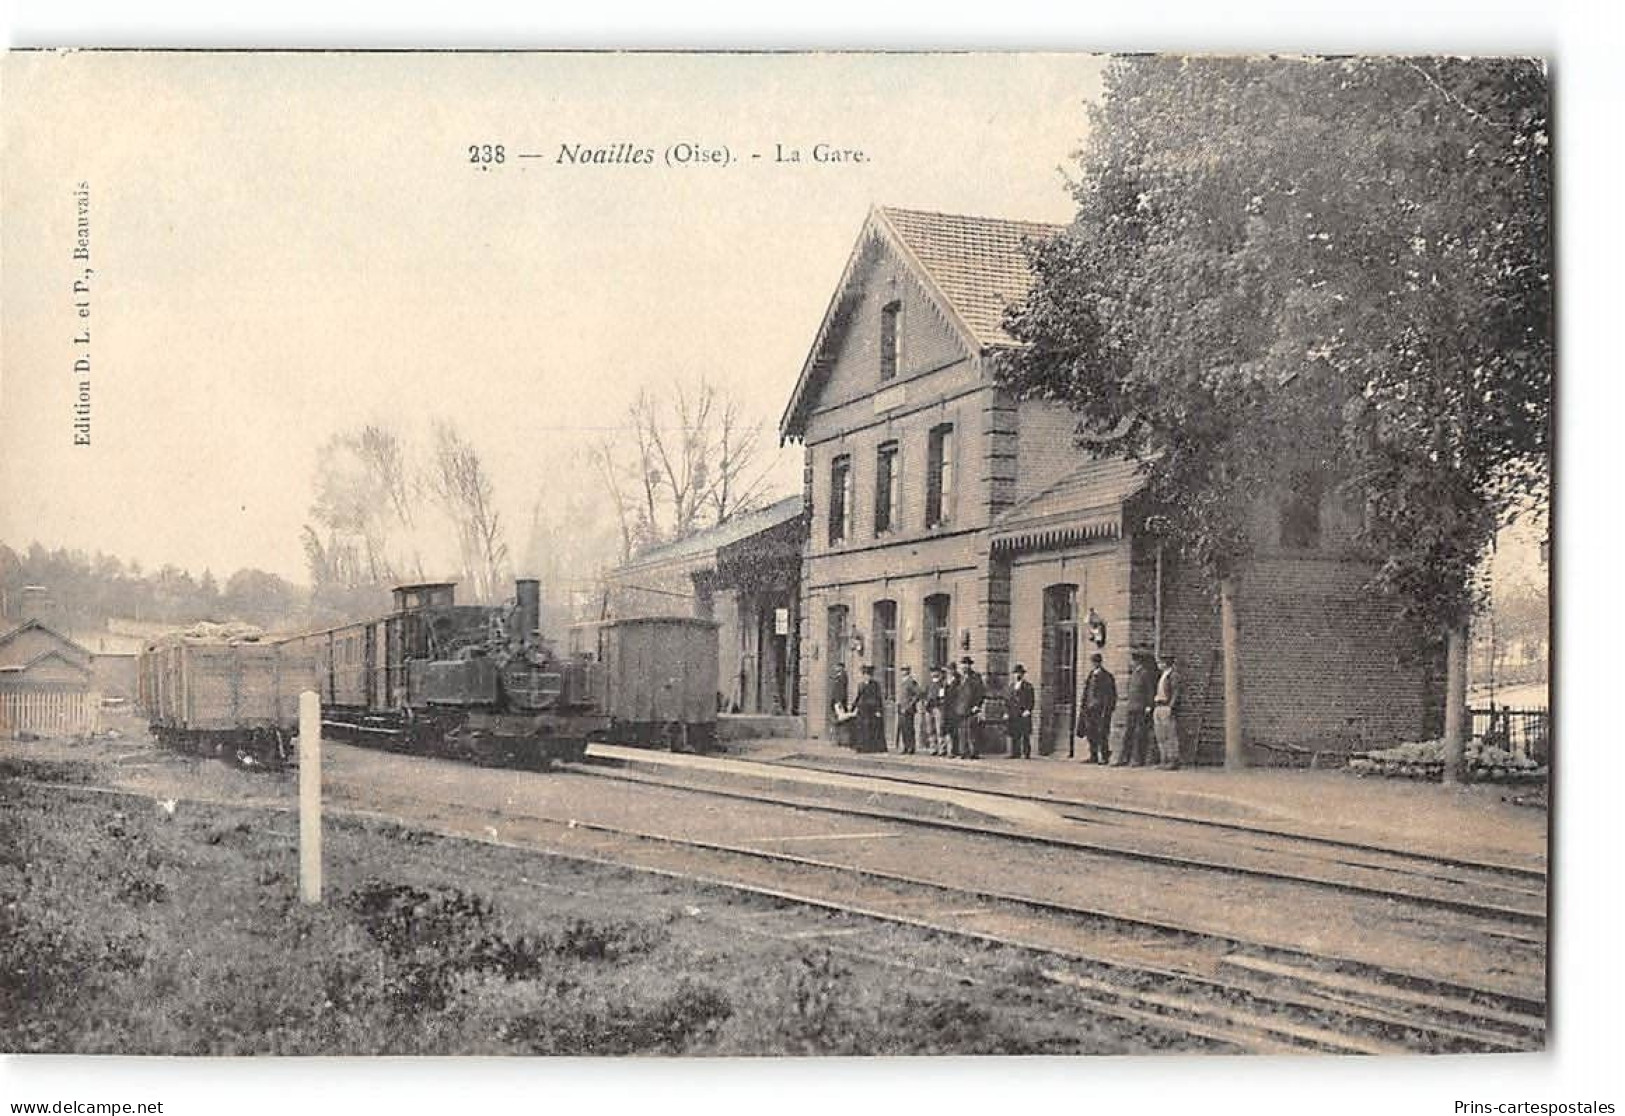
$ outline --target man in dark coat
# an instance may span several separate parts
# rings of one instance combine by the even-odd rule
[[[1026,679],[1024,666],[1018,663],[1012,670],[1012,681],[1006,693],[1007,725],[1010,741],[1010,754],[1012,758],[1030,759],[1032,726],[1036,695],[1033,686]]]
[[[945,737],[944,754],[956,758],[960,755],[958,725],[958,694],[963,682],[957,664],[951,661],[947,665],[947,674],[944,686],[944,696],[942,708],[942,730]]]
[[[914,755],[916,751],[915,721],[924,692],[920,684],[912,675],[911,667],[903,664],[899,669],[900,675],[897,698],[897,731],[899,750],[904,754]]]
[[[1090,657],[1091,668],[1083,684],[1079,705],[1081,710],[1079,735],[1087,736],[1090,749],[1090,763],[1105,764],[1110,762],[1109,732],[1118,695],[1114,676],[1104,667],[1102,654],[1094,653]]]
[[[954,708],[957,733],[958,753],[962,758],[980,759],[978,720],[986,693],[985,684],[981,676],[974,668],[973,660],[967,655],[961,659],[962,679],[955,695]]]
[[[844,746],[849,746],[851,742],[850,723],[845,721],[849,703],[848,678],[843,662],[836,662],[830,681],[830,689],[829,700],[834,740]]]
[[[862,678],[854,698],[857,728],[855,746],[858,752],[878,752],[885,751],[883,723],[884,711],[883,698],[879,683],[874,679],[874,668],[870,665],[865,665],[861,668]]]
[[[1152,745],[1152,711],[1157,680],[1157,671],[1147,655],[1141,651],[1133,655],[1133,667],[1127,689],[1124,739],[1119,764],[1130,766],[1144,766],[1149,762]]]

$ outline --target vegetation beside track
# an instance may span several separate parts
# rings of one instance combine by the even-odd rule
[[[0,770],[0,1050],[46,1052],[188,1054],[821,1054],[1122,1053],[1184,1048],[1184,1040],[1096,1016],[1057,999],[1019,953],[987,949],[945,968],[944,955],[964,948],[885,930],[862,937],[867,954],[818,943],[847,941],[826,916],[807,911],[801,935],[742,933],[774,904],[626,871],[434,836],[384,823],[330,820],[327,828],[328,902],[317,908],[298,904],[295,818],[279,810],[211,806],[38,783],[90,783],[95,767],[31,761],[11,756]]]

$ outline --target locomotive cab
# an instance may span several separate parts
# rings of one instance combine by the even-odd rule
[[[445,608],[454,606],[455,582],[433,582],[398,586],[393,591],[394,610],[398,613],[415,612],[430,608]]]

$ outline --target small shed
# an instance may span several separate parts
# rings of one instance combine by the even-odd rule
[[[0,736],[66,736],[90,734],[100,729],[100,692],[95,680],[90,651],[36,619],[31,619],[0,636]]]

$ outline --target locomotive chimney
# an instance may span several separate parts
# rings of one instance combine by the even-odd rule
[[[522,644],[527,647],[535,646],[539,639],[540,611],[540,587],[538,579],[516,579],[517,623]]]

